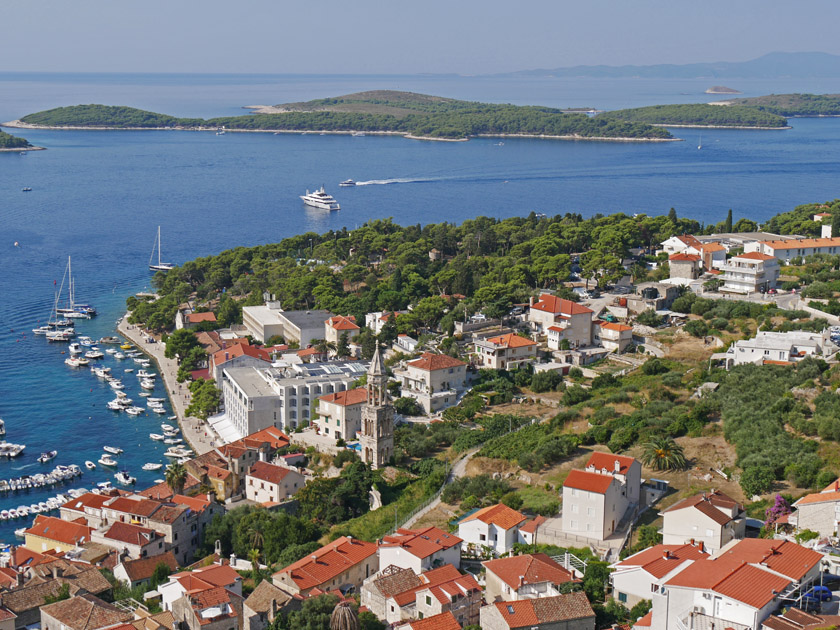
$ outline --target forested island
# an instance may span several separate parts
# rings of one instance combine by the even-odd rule
[[[792,94],[770,95],[758,97],[733,99],[729,101],[730,107],[747,107],[785,117],[805,117],[840,116],[840,94],[826,94],[820,95],[804,93],[800,94]]]
[[[32,148],[34,148],[26,139],[9,134],[0,130],[0,150],[22,150]]]
[[[673,140],[669,131],[643,123],[612,118],[590,117],[580,113],[569,113],[559,109],[545,107],[479,103],[403,92],[377,91],[301,103],[293,103],[270,108],[272,112],[208,119],[175,117],[123,106],[83,105],[56,108],[25,116],[10,125],[45,127],[135,129],[158,128],[198,129],[223,127],[227,130],[252,131],[383,132],[423,138],[442,139],[463,139],[484,135],[500,136],[511,135],[546,136],[564,138],[634,140]]]
[[[786,117],[753,107],[700,104],[675,104],[673,105],[660,105],[612,111],[600,114],[596,117],[656,125],[725,127],[776,128],[787,128]]]

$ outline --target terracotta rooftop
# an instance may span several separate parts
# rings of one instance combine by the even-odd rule
[[[482,563],[486,570],[493,573],[503,582],[515,591],[525,584],[536,584],[546,582],[557,585],[569,582],[575,581],[574,575],[544,553],[538,553],[486,561]]]
[[[765,261],[772,260],[776,257],[758,252],[746,252],[732,257],[732,259],[743,259]]]
[[[130,613],[126,612],[90,594],[86,594],[46,605],[41,608],[41,613],[51,617],[61,624],[62,628],[69,630],[95,630],[130,621],[134,616]]]
[[[61,509],[71,510],[84,513],[85,508],[99,509],[106,502],[112,497],[105,495],[97,494],[88,492],[77,498],[71,499],[61,506]]]
[[[632,326],[611,322],[597,321],[596,324],[603,328],[620,332],[632,331]]]
[[[452,565],[447,564],[438,568],[427,571],[423,573],[419,576],[420,584],[416,587],[393,594],[392,597],[399,606],[404,606],[415,601],[417,593],[424,590],[431,589],[449,583],[455,582],[465,577],[472,577],[463,575]]]
[[[419,359],[407,363],[408,366],[427,371],[434,371],[459,367],[466,365],[464,362],[447,355],[424,352]]]
[[[640,618],[633,624],[633,628],[650,628],[652,625],[652,610],[647,613],[647,614]]]
[[[286,574],[302,591],[328,582],[353,566],[376,554],[377,550],[376,544],[342,536],[296,562],[275,573],[275,577]]]
[[[194,512],[201,513],[213,503],[204,495],[191,496],[179,495],[174,495],[170,500],[173,504],[185,506]]]
[[[274,465],[266,462],[256,461],[251,467],[247,475],[273,484],[279,484],[288,475],[293,471],[291,469]]]
[[[210,312],[202,312],[198,313],[190,313],[186,315],[186,321],[192,324],[196,323],[205,322],[211,322],[215,323],[217,321],[214,313]]]
[[[474,520],[479,520],[488,524],[493,524],[505,530],[513,528],[526,520],[526,517],[521,513],[501,503],[480,509],[460,521],[462,523]]]
[[[521,347],[536,346],[538,343],[514,333],[509,333],[505,335],[488,338],[486,341],[500,348],[516,348]]]
[[[355,322],[355,317],[351,315],[352,316],[335,316],[328,319],[325,323],[332,328],[336,330],[359,330],[360,328]]]
[[[769,247],[775,250],[780,250],[799,249],[823,247],[840,246],[840,237],[835,237],[831,238],[809,238],[801,239],[779,240],[764,241],[759,244],[762,246]]]
[[[819,493],[814,493],[806,495],[797,500],[794,504],[796,506],[816,503],[835,502],[840,502],[840,491],[826,492],[824,491]]]
[[[605,469],[611,473],[616,472],[626,476],[632,465],[637,461],[633,457],[595,451],[591,455],[586,464],[586,468],[593,467],[599,471]],[[616,463],[618,463],[618,469],[616,469]]]
[[[264,361],[267,363],[271,363],[271,357],[268,351],[262,348],[258,348],[249,344],[239,343],[220,350],[213,354],[213,364],[217,366],[235,358],[242,356],[247,356]]]
[[[715,242],[706,242],[701,245],[701,250],[705,252],[725,251],[725,247],[719,243]]]
[[[267,443],[270,448],[275,449],[282,448],[290,444],[290,437],[275,427],[267,427],[267,428],[246,436],[240,440],[230,443],[233,445],[238,445],[250,448],[259,448],[263,443]]]
[[[733,558],[754,564],[763,564],[771,570],[786,576],[794,580],[800,580],[815,566],[819,563],[822,555],[815,551],[792,542],[767,539],[743,539],[728,550],[720,554],[721,558],[727,557]]]
[[[406,627],[412,630],[461,630],[461,626],[455,617],[452,612],[447,611],[443,613],[417,620],[410,621]]]
[[[435,527],[430,527],[418,530],[398,529],[393,535],[385,536],[379,544],[379,548],[398,548],[403,549],[417,558],[425,558],[439,552],[459,545],[463,542],[461,538]]]
[[[701,259],[700,255],[680,253],[669,256],[669,261],[674,262],[699,262]]]
[[[173,573],[177,568],[177,562],[174,555],[170,550],[162,554],[133,560],[124,560],[122,564],[130,580],[133,582],[150,579],[158,565],[164,563]]]
[[[363,387],[353,389],[329,394],[319,397],[320,401],[326,402],[342,406],[348,406],[363,403],[367,401],[367,389]]]
[[[35,520],[34,525],[25,531],[25,535],[31,535],[40,537],[64,544],[77,545],[90,541],[90,536],[93,531],[93,529],[79,523],[66,521],[53,517],[38,515]]]
[[[245,601],[245,605],[252,611],[260,613],[270,613],[272,609],[272,602],[276,603],[277,610],[281,608],[286,604],[293,599],[293,596],[272,584],[271,580],[262,580]]]
[[[696,547],[690,544],[680,545],[669,545],[659,544],[632,555],[617,563],[617,567],[640,567],[649,574],[657,578],[662,578],[687,561],[708,558],[708,554],[702,552]]]
[[[570,594],[534,599],[528,599],[506,602],[497,602],[493,604],[497,609],[510,628],[522,628],[565,621],[594,617],[595,615],[584,592],[575,592]]]
[[[563,485],[564,489],[566,487],[598,494],[604,494],[610,486],[613,481],[613,476],[599,473],[585,471],[573,468],[570,472]]]
[[[414,590],[423,585],[424,583],[412,569],[399,567],[391,565],[382,571],[382,575],[374,580],[373,583],[377,590],[386,598],[405,592]]]
[[[106,509],[143,517],[148,517],[155,513],[160,507],[161,503],[155,500],[143,498],[114,497],[102,507]]]
[[[548,294],[542,294],[539,300],[529,308],[554,314],[570,315],[592,313],[592,310],[584,306],[570,300],[559,298],[556,296]]]
[[[520,532],[529,534],[534,533],[539,525],[543,524],[547,520],[545,516],[538,515],[524,524],[519,527]]]
[[[665,513],[690,508],[694,508],[721,525],[728,523],[733,519],[724,510],[735,510],[736,514],[742,509],[736,501],[727,495],[719,491],[712,491],[714,492],[702,493],[687,498],[680,501],[663,511]]]
[[[154,530],[129,523],[114,522],[103,535],[106,539],[122,542],[128,544],[144,546],[159,537],[164,537]]]

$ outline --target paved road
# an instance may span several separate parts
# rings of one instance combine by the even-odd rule
[[[133,325],[128,324],[126,315],[120,322],[118,326],[118,332],[136,345],[138,349],[150,356],[157,364],[174,411],[177,416],[183,436],[198,456],[209,451],[221,442],[219,438],[205,422],[197,418],[186,416],[186,408],[189,404],[191,394],[187,386],[177,382],[177,375],[178,367],[175,360],[166,358],[164,354],[165,347],[159,340],[154,343],[147,343],[148,334]]]

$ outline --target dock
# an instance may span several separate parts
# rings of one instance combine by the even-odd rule
[[[163,382],[166,392],[179,424],[184,439],[197,455],[201,455],[224,443],[206,422],[198,418],[186,415],[186,409],[189,405],[191,394],[186,384],[178,383],[177,378],[178,367],[177,362],[164,356],[165,347],[159,337],[128,323],[129,312],[118,323],[118,332],[154,362]],[[149,343],[148,339],[155,339],[154,343]]]

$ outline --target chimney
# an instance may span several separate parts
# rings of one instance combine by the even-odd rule
[[[229,353],[227,352],[225,352],[225,361],[228,361],[229,359]]]
[[[16,580],[17,586],[22,587],[24,584],[24,573],[20,570],[16,575]]]
[[[690,539],[690,543],[693,547],[695,544],[695,539],[693,538]]]
[[[614,471],[616,472],[620,472],[621,468],[621,466],[620,461],[616,459],[614,462]]]
[[[272,599],[271,602],[270,613],[270,617],[269,621],[273,621],[276,616],[277,612],[277,603],[276,599]]]
[[[698,545],[698,549],[700,552],[704,552],[705,550],[705,546],[703,541],[699,541]]]
[[[669,550],[665,549],[663,553],[663,559],[668,560],[672,559],[671,558],[671,555]]]
[[[518,588],[521,588],[524,584],[524,576],[520,575],[518,578]]]
[[[529,298],[529,306],[531,306],[531,308],[534,304],[534,298],[535,297],[531,296]]]

